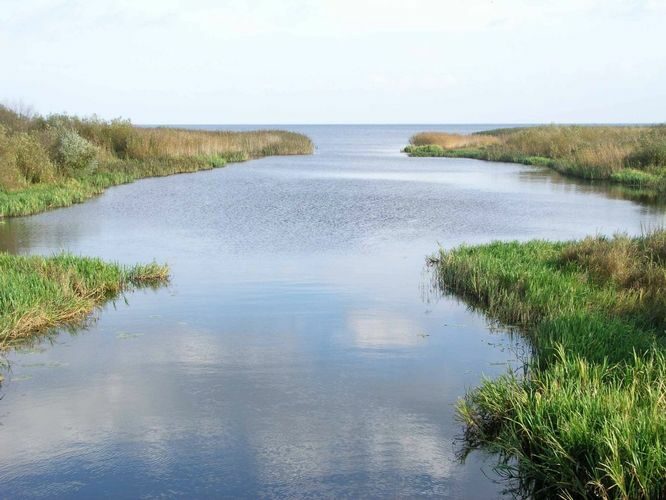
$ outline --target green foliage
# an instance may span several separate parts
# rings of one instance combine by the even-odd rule
[[[56,140],[54,148],[54,158],[61,172],[65,173],[69,176],[75,176],[92,173],[97,164],[98,149],[91,143],[82,137],[73,130],[61,127],[54,132],[56,136]]]
[[[627,166],[638,168],[643,168],[651,166],[666,166],[666,137],[662,137],[655,140],[644,140],[637,149],[627,156]]]
[[[414,145],[409,145],[405,147],[403,151],[411,156],[445,156],[445,151],[443,147],[438,145],[424,145],[420,146]]]
[[[496,319],[523,329],[535,348],[525,378],[510,373],[469,393],[459,406],[459,415],[466,425],[466,451],[481,446],[499,453],[499,470],[517,481],[520,494],[548,497],[659,498],[666,494],[666,357],[666,231],[660,230],[641,237],[590,238],[572,243],[529,242],[497,243],[476,247],[462,247],[440,255],[437,276],[442,287],[461,296]]]

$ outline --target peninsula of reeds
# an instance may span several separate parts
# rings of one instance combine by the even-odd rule
[[[653,190],[658,197],[666,196],[666,126],[609,126],[551,125],[490,130],[467,135],[432,132],[425,132],[414,135],[404,151],[413,156],[461,157],[504,162],[510,162],[549,167],[563,174],[589,180],[603,180],[636,188]]]
[[[242,132],[191,130],[160,127],[146,128],[133,126],[129,121],[120,119],[107,121],[96,118],[80,118],[67,115],[40,116],[32,113],[18,112],[0,105],[0,217],[27,215],[84,201],[102,192],[105,188],[147,177],[189,172],[223,166],[228,162],[235,162],[272,155],[312,154],[313,145],[309,138],[301,134],[278,130],[265,130]]]
[[[436,260],[436,277],[442,288],[463,298],[473,307],[481,309],[491,317],[516,328],[525,334],[535,350],[523,373],[510,372],[495,380],[487,380],[459,403],[458,413],[465,425],[464,452],[478,447],[499,454],[498,472],[509,478],[518,495],[543,498],[666,499],[666,229],[636,237],[592,237],[576,242],[555,243],[543,241],[495,243],[440,252]]]

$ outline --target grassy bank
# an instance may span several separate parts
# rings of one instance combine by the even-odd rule
[[[427,132],[414,135],[404,151],[413,156],[462,157],[550,167],[566,175],[591,180],[603,180],[637,188],[654,190],[659,196],[666,196],[666,126],[541,126],[493,130],[467,135]]]
[[[589,238],[580,242],[552,243],[543,241],[498,243],[474,247],[462,247],[440,254],[436,272],[441,287],[464,298],[472,305],[486,311],[491,317],[524,330],[534,347],[534,355],[524,377],[510,373],[498,379],[486,381],[459,403],[459,415],[466,425],[465,442],[467,450],[482,447],[500,454],[499,470],[514,481],[519,493],[539,497],[590,498],[666,498],[666,231],[658,231],[641,237]]]
[[[129,267],[106,263],[98,259],[78,257],[66,254],[47,258],[35,256],[18,256],[0,253],[0,351],[30,339],[54,327],[79,323],[96,307],[131,287],[159,285],[168,281],[168,267],[156,264],[142,265]]]
[[[0,105],[0,217],[27,215],[84,201],[113,185],[131,182],[140,178],[190,172],[224,166],[228,162],[235,162],[272,155],[310,154],[313,150],[313,143],[302,134],[276,130],[266,130],[246,132],[206,131],[165,128],[138,128],[125,120],[106,121],[95,118],[80,118],[63,115],[42,116],[15,112]]]

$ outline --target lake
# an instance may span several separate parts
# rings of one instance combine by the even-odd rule
[[[11,252],[49,254],[62,250],[128,263],[156,261],[171,265],[172,284],[159,290],[140,290],[104,307],[86,327],[75,332],[63,331],[35,348],[10,354],[0,399],[0,497],[227,497],[418,497],[494,498],[503,492],[492,471],[493,459],[477,452],[461,465],[455,458],[462,427],[455,419],[455,402],[483,379],[520,366],[523,344],[453,298],[432,293],[424,259],[439,248],[502,239],[566,239],[624,231],[632,234],[666,222],[666,209],[626,200],[617,190],[568,179],[542,168],[461,159],[409,158],[399,152],[411,134],[423,130],[470,132],[495,126],[357,126],[281,126],[310,135],[318,148],[313,156],[265,158],[216,170],[141,181],[112,189],[85,204],[0,223],[0,247]]]

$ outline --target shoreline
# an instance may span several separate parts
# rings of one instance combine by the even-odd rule
[[[84,202],[104,192],[107,188],[151,177],[159,177],[223,167],[229,163],[270,156],[310,154],[315,150],[312,141],[306,135],[282,130],[233,131],[211,131],[161,127],[137,127],[122,119],[107,121],[95,117],[81,118],[64,114],[44,116],[18,112],[0,104],[0,222],[6,217],[27,216]],[[63,254],[50,257],[26,257],[0,252],[0,352],[20,341],[34,337],[52,328],[80,322],[96,307],[130,288],[168,282],[169,267],[155,264],[126,267],[96,259]]]
[[[460,297],[472,307],[505,324],[515,325],[533,345],[533,358],[526,364],[524,377],[511,372],[494,380],[486,380],[458,403],[458,416],[465,428],[461,457],[478,448],[497,454],[498,468],[516,486],[516,492],[549,496],[621,498],[657,498],[666,494],[666,450],[654,446],[666,439],[666,335],[666,296],[662,293],[666,278],[666,230],[659,230],[640,237],[589,238],[570,242],[499,242],[476,246],[464,246],[440,253],[434,262],[436,278],[442,290]]]
[[[643,126],[639,127],[619,126],[562,126],[552,125],[490,130],[467,135],[436,132],[422,132],[411,137],[410,142],[402,151],[412,157],[431,157],[464,158],[547,167],[565,176],[590,181],[599,181],[622,186],[642,196],[656,200],[666,198],[666,126]]]

